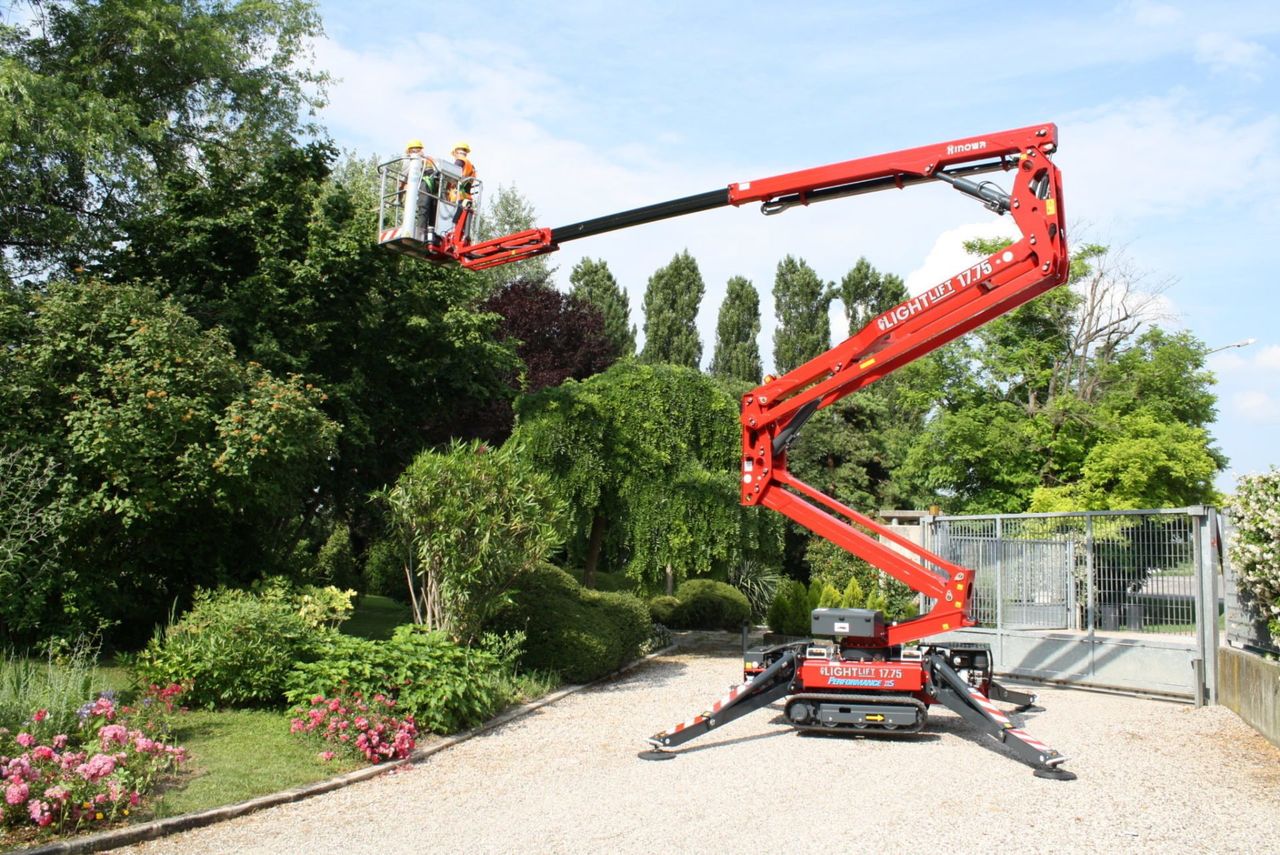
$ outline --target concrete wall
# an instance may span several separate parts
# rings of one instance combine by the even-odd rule
[[[1218,649],[1218,701],[1231,709],[1274,744],[1280,747],[1280,662],[1268,660],[1254,654],[1224,646]]]

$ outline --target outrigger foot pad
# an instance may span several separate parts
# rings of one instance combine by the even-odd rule
[[[638,752],[637,757],[644,760],[657,761],[674,759],[677,756],[673,753],[659,750],[647,750]]]
[[[1034,776],[1046,779],[1068,781],[1077,779],[1077,775],[1067,770],[1062,769],[1056,768],[1037,768],[1033,770]]]

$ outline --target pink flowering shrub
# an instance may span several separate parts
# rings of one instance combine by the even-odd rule
[[[47,726],[47,711],[37,710],[17,734],[0,727],[0,789],[4,800],[0,808],[0,829],[46,828],[63,833],[127,817],[162,775],[175,771],[185,759],[185,749],[168,744],[168,723],[156,710],[173,711],[173,701],[181,694],[182,686],[152,687],[137,707],[119,706],[109,693],[83,705],[79,712],[81,727],[73,733],[52,733]]]
[[[308,706],[295,708],[291,726],[292,733],[320,739],[349,756],[362,757],[372,763],[407,757],[415,746],[417,731],[413,716],[394,717],[395,702],[382,694],[375,694],[367,703],[359,692],[340,691],[334,698],[315,694]],[[337,756],[333,750],[325,750],[318,755],[326,762]]]

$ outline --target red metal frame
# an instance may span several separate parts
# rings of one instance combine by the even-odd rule
[[[904,180],[934,176],[941,170],[995,157],[1007,158],[1015,174],[1007,208],[1022,235],[1021,239],[923,293],[887,311],[836,347],[745,395],[742,401],[743,448],[741,487],[742,504],[768,506],[873,564],[938,603],[926,615],[889,627],[887,644],[896,645],[976,623],[971,617],[972,573],[898,536],[894,532],[798,480],[787,469],[785,447],[775,453],[774,441],[803,408],[822,409],[1067,280],[1069,260],[1064,225],[1059,171],[1048,158],[1057,146],[1056,126],[1044,125],[852,161],[730,187],[734,201],[767,200],[786,194],[804,195],[819,188],[883,178]]]

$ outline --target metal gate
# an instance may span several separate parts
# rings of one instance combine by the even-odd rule
[[[980,623],[960,635],[991,644],[1001,673],[1057,682],[1074,683],[1194,699],[1198,703],[1213,701],[1220,589],[1215,509],[1194,507],[1178,509],[983,516],[928,516],[922,521],[927,548],[976,571],[973,615]]]

